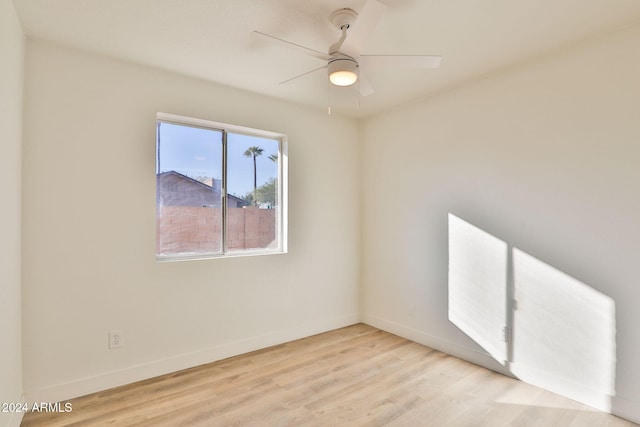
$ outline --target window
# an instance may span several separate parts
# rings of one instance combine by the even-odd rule
[[[156,255],[158,260],[190,259],[286,252],[286,137],[280,134],[167,114],[159,113],[157,119],[156,150]]]

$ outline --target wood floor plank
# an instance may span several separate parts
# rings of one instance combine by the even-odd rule
[[[359,324],[121,387],[70,400],[74,410],[69,413],[27,413],[21,426],[167,426],[382,426],[493,427],[508,426],[639,427],[634,424],[524,383],[366,325]]]

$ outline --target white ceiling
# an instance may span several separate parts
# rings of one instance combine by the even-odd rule
[[[611,31],[640,22],[640,0],[382,0],[388,10],[369,39],[364,54],[439,54],[443,56],[442,67],[436,70],[381,69],[368,71],[367,76],[376,93],[359,99],[353,88],[329,88],[325,73],[320,71],[286,85],[278,85],[280,81],[323,65],[322,61],[265,41],[252,35],[252,30],[259,30],[323,52],[341,36],[328,20],[334,10],[347,7],[359,10],[366,0],[13,0],[27,35],[32,38],[50,40],[82,49],[161,68],[307,105],[324,110],[331,104],[332,110],[355,117],[365,117],[408,101],[441,91],[494,71]]]

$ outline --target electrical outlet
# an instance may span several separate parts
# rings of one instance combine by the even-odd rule
[[[110,331],[109,334],[109,349],[121,348],[123,345],[123,338],[122,331]]]

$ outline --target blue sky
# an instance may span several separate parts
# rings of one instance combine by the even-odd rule
[[[160,143],[160,155],[158,159],[157,172],[163,172],[173,170],[193,178],[203,176],[221,179],[222,175],[222,132],[214,130],[162,122],[159,129]],[[228,133],[228,181],[229,193],[241,196],[253,191],[253,162],[251,157],[247,157],[243,154],[248,147],[258,146],[264,149],[263,155],[257,158],[257,186],[262,185],[271,178],[277,177],[277,163],[270,160],[268,156],[278,153],[278,140],[232,133]]]

